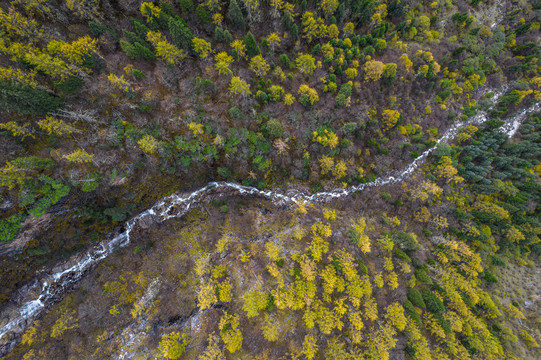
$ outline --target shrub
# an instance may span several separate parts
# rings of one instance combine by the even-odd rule
[[[283,131],[281,124],[278,120],[271,118],[265,125],[265,130],[268,135],[273,138],[277,138],[281,136]]]
[[[368,273],[368,269],[367,267],[361,259],[358,260],[359,269],[361,272],[366,274]]]
[[[229,109],[229,111],[230,115],[235,119],[244,119],[245,115],[244,114],[240,109],[236,107],[233,107]]]
[[[492,264],[492,265],[501,267],[505,267],[506,265],[505,261],[498,257],[499,256],[493,255],[491,256]]]
[[[309,95],[305,93],[306,94],[302,94],[299,98],[299,103],[300,103],[305,107],[309,107],[311,104]]]
[[[489,271],[487,270],[485,270],[482,274],[481,272],[482,277],[489,283],[496,283],[498,282],[498,278]]]
[[[224,178],[228,178],[231,174],[231,172],[229,168],[227,167],[218,167],[217,171],[220,176]]]
[[[354,122],[349,122],[345,124],[344,124],[342,128],[343,132],[347,135],[351,136],[354,135],[355,132],[358,124]]]
[[[126,204],[126,205],[110,208],[104,210],[104,214],[110,217],[113,221],[118,222],[123,221],[127,218],[127,213],[132,210],[135,205],[133,204]]]
[[[0,243],[8,242],[14,239],[17,235],[23,221],[24,221],[25,217],[19,214],[15,214],[3,219],[0,219]]]
[[[403,231],[398,231],[393,235],[393,239],[398,246],[403,250],[409,251],[413,251],[419,249],[419,244],[414,234],[407,233]]]

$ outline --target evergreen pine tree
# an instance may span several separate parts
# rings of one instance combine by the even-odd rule
[[[246,47],[246,51],[247,55],[251,58],[252,57],[260,54],[261,52],[253,35],[250,31],[249,31],[245,37],[244,35],[243,41]]]
[[[291,36],[293,40],[296,40],[298,37],[298,28],[297,24],[293,24],[293,26],[291,28]]]
[[[282,23],[284,27],[286,30],[290,30],[293,20],[289,12],[288,12],[286,13],[285,13],[282,19]]]
[[[169,30],[172,37],[173,43],[178,47],[183,49],[187,51],[192,51],[192,43],[193,35],[187,25],[185,21],[179,17],[169,18]]]
[[[224,32],[222,28],[218,26],[215,28],[215,32],[214,37],[217,42],[223,42],[225,41]]]
[[[149,61],[153,61],[157,58],[155,56],[149,48],[137,42],[134,44],[135,53],[137,57],[137,58],[141,58]]]
[[[228,12],[228,17],[232,24],[240,30],[244,31],[245,29],[245,22],[244,17],[236,0],[230,0]]]
[[[224,36],[224,42],[227,44],[229,44],[233,42],[233,37],[231,33],[227,30],[224,30],[223,34]]]
[[[196,8],[196,14],[197,18],[201,21],[202,24],[206,24],[210,23],[211,20],[209,16],[208,12],[204,6],[200,5]]]
[[[150,31],[148,27],[140,21],[136,19],[133,19],[132,22],[133,25],[137,34],[141,39],[145,39],[146,42],[146,39],[147,33]]]
[[[187,14],[192,12],[194,8],[194,5],[192,0],[179,0],[179,6],[181,10],[182,13]]]
[[[146,36],[143,38],[141,37],[137,34],[123,29],[123,34],[124,36],[130,44],[140,43],[141,44],[147,44],[146,40]]]

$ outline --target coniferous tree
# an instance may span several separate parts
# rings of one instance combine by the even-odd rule
[[[202,24],[207,24],[211,22],[211,19],[205,7],[201,5],[199,5],[196,9],[196,14],[197,18],[201,21]]]
[[[236,27],[240,30],[244,31],[245,29],[245,22],[244,17],[236,0],[230,0],[228,13],[228,17],[235,27]]]
[[[298,37],[298,28],[297,24],[293,24],[291,28],[291,36],[293,40],[296,40]]]
[[[218,26],[215,29],[214,37],[217,42],[224,42],[225,40],[224,36],[224,32],[222,28]]]
[[[147,34],[150,30],[147,26],[140,21],[136,19],[134,19],[133,18],[132,23],[138,36],[142,39],[146,39]]]
[[[253,57],[260,54],[261,52],[259,47],[252,33],[249,31],[245,37],[244,36],[243,41],[246,46],[246,50],[247,54],[249,57]]]
[[[152,52],[149,48],[137,42],[134,45],[135,52],[136,56],[136,58],[141,58],[150,61],[152,61],[156,59],[155,55]]]
[[[231,44],[233,41],[233,37],[231,33],[227,30],[224,30],[223,34],[224,36],[224,40],[226,44]]]
[[[183,13],[187,14],[192,12],[194,8],[194,5],[192,0],[179,0],[179,6],[182,12]]]
[[[169,19],[169,30],[172,37],[173,42],[176,46],[181,48],[187,51],[192,51],[192,40],[194,36],[188,27],[184,20],[178,17]]]

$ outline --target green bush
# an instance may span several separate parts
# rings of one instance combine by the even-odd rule
[[[358,260],[359,270],[362,272],[366,274],[368,273],[368,269],[367,267],[361,259]]]
[[[42,158],[34,156],[30,156],[26,157],[21,157],[14,159],[11,163],[17,167],[25,169],[34,170],[44,170],[52,168],[55,166],[55,162],[49,158]]]
[[[218,167],[217,171],[219,176],[221,176],[223,178],[229,178],[229,177],[231,174],[231,172],[229,168],[227,167]]]
[[[0,220],[0,243],[5,243],[15,239],[18,233],[22,223],[25,219],[24,215],[15,214]]]
[[[398,231],[393,235],[393,239],[396,244],[403,250],[408,251],[413,251],[419,249],[419,244],[417,240],[413,234],[407,233],[403,231]]]
[[[218,26],[215,28],[214,37],[217,42],[224,42],[225,40],[223,29],[221,27]]]
[[[141,71],[137,69],[132,69],[132,73],[135,77],[137,79],[142,79],[146,77],[146,75]]]
[[[410,300],[412,304],[420,308],[426,308],[426,305],[420,292],[416,289],[409,289],[407,293],[407,296],[409,300]]]
[[[489,283],[496,283],[498,282],[498,278],[489,271],[487,270],[485,270],[485,271],[481,273],[482,277]]]
[[[118,39],[118,36],[115,31],[100,23],[92,21],[89,21],[88,25],[92,33],[95,37],[98,37],[105,33],[109,33],[116,39]]]
[[[70,187],[54,180],[44,175],[40,175],[38,178],[39,181],[33,181],[30,186],[30,192],[25,195],[24,206],[34,205],[27,212],[35,218],[37,218],[44,215],[51,206],[56,204],[60,199],[68,194],[70,190]]]
[[[229,112],[232,118],[233,117],[235,119],[240,119],[238,120],[244,119],[245,115],[240,109],[236,107],[233,107],[229,109]]]
[[[342,128],[342,129],[344,133],[345,134],[349,136],[353,136],[357,128],[358,124],[354,122],[349,122],[345,124],[344,124]]]
[[[120,43],[122,49],[127,55],[129,57],[134,60],[143,59],[148,61],[152,61],[157,60],[155,56],[149,48],[145,46],[138,42],[131,44],[128,42],[121,40]]]
[[[308,94],[302,94],[299,98],[299,103],[300,103],[305,107],[310,107],[311,105],[310,99]]]
[[[505,267],[506,265],[505,261],[498,257],[499,256],[493,255],[491,257],[492,263],[494,266]]]
[[[126,204],[126,205],[109,208],[104,210],[104,214],[110,217],[113,221],[118,222],[123,221],[127,218],[127,214],[136,206],[133,204]]]
[[[271,118],[265,125],[265,132],[272,138],[277,138],[281,136],[283,131],[281,124],[277,119]]]

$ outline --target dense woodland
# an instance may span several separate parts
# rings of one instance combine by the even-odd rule
[[[121,230],[126,220],[172,192],[193,190],[212,181],[229,181],[259,188],[315,192],[367,183],[406,167],[428,149],[434,149],[421,167],[402,183],[368,189],[326,204],[298,202],[295,206],[277,206],[264,199],[229,196],[196,207],[185,217],[136,231],[134,242],[101,263],[81,284],[28,328],[7,359],[107,359],[111,358],[224,359],[532,359],[541,358],[541,238],[541,115],[532,110],[511,139],[499,127],[519,112],[541,101],[541,1],[438,0],[433,2],[408,0],[269,0],[174,0],[150,2],[117,0],[17,0],[0,3],[0,310],[37,274]],[[459,134],[446,142],[437,142],[450,127],[463,124]],[[467,122],[482,113],[489,119],[480,125]]]

